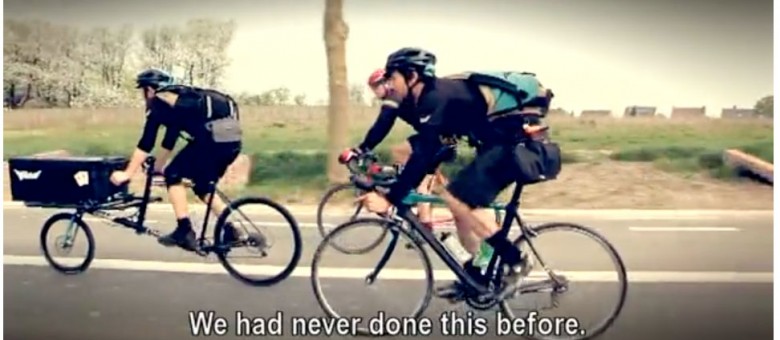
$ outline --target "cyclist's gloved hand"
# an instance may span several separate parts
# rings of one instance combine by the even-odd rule
[[[339,158],[339,162],[343,164],[348,162],[357,157],[363,154],[363,151],[358,148],[350,148],[345,150],[340,154]]]

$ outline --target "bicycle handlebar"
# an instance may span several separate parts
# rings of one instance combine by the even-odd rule
[[[150,155],[146,157],[146,158],[142,164],[142,168],[147,176],[161,176],[164,174],[155,172],[154,167],[155,161],[156,163],[156,159],[155,157]]]
[[[372,152],[368,151],[355,157],[350,160],[345,164],[351,174],[355,175],[361,173],[361,170],[358,168],[362,165],[367,161],[371,163],[377,163],[379,160],[377,156]]]

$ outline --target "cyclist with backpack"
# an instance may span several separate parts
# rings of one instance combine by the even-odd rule
[[[373,71],[367,81],[368,86],[381,102],[381,106],[379,114],[373,125],[369,129],[361,143],[357,146],[344,151],[340,156],[342,162],[346,162],[359,155],[372,150],[388,135],[398,118],[410,125],[416,132],[420,124],[418,119],[413,112],[399,107],[399,102],[387,97],[389,88],[385,78],[384,68]],[[399,165],[405,164],[411,155],[418,147],[420,141],[419,134],[409,136],[405,142],[395,145],[391,149],[392,161]],[[429,194],[436,179],[442,182],[447,181],[438,166],[427,171],[425,177],[418,186],[417,191],[422,194]],[[433,219],[431,205],[427,203],[422,203],[417,205],[418,211],[417,215],[422,224],[430,230],[432,230]],[[454,154],[448,158],[454,158]]]
[[[480,244],[484,241],[494,249],[510,267],[505,289],[514,289],[520,280],[530,269],[526,254],[522,254],[508,239],[497,233],[500,229],[492,212],[487,208],[501,192],[516,182],[526,186],[555,178],[560,170],[560,151],[555,143],[550,142],[542,120],[549,107],[553,92],[544,88],[534,74],[513,72],[495,73],[470,73],[443,78],[435,75],[435,55],[419,48],[403,48],[387,56],[386,67],[388,97],[399,103],[403,114],[416,117],[420,141],[397,180],[385,193],[371,192],[361,198],[370,211],[381,213],[387,211],[392,205],[400,206],[404,197],[423,179],[427,170],[435,167],[440,160],[434,158],[443,145],[458,137],[469,136],[479,143],[476,155],[472,162],[462,169],[440,194],[453,214],[461,245],[475,257],[463,264],[467,272],[478,275],[481,269],[475,263],[479,257]],[[437,289],[437,296],[453,300],[462,298],[463,287],[458,281],[450,285]]]
[[[147,155],[152,151],[160,125],[164,125],[166,129],[154,167],[155,173],[163,173],[169,197],[178,225],[171,234],[161,236],[158,241],[165,246],[177,246],[193,252],[197,246],[196,237],[188,214],[186,190],[183,182],[185,178],[191,180],[194,192],[203,202],[207,202],[212,193],[209,183],[218,181],[240,153],[242,145],[238,106],[230,96],[215,90],[175,84],[172,76],[166,72],[155,69],[147,69],[136,76],[136,87],[141,89],[146,103],[146,119],[142,134],[126,168],[111,174],[111,181],[117,185],[127,182],[140,168]],[[251,237],[259,237],[228,225],[225,229],[224,241],[228,244]],[[189,143],[164,167],[181,133],[186,133]],[[225,202],[215,195],[211,208],[217,217],[225,208]]]

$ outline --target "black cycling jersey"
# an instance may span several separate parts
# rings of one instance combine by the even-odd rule
[[[417,129],[420,141],[418,149],[414,151],[397,180],[390,188],[386,196],[389,201],[395,205],[400,204],[401,200],[422,180],[429,169],[437,165],[436,154],[442,147],[446,139],[466,136],[470,136],[480,140],[489,138],[487,115],[487,103],[476,85],[459,79],[437,78],[431,83],[425,85],[418,101],[414,108],[404,110],[407,115],[417,117]]]
[[[159,127],[162,125],[166,126],[166,132],[160,146],[169,150],[173,149],[178,138],[182,132],[188,134],[191,139],[199,142],[203,141],[207,143],[213,141],[212,134],[207,127],[207,123],[220,119],[231,117],[238,119],[238,104],[229,96],[213,90],[178,85],[161,88],[156,92],[155,96],[147,106],[147,115],[142,135],[136,147],[148,153],[153,149]]]
[[[417,132],[420,124],[419,119],[412,110],[409,109],[406,104],[400,106],[396,103],[384,101],[377,119],[368,131],[363,141],[358,148],[364,151],[373,150],[389,133],[394,125],[397,117],[411,126]]]

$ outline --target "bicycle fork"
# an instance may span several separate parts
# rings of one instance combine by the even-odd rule
[[[396,245],[398,241],[400,231],[397,229],[397,225],[394,224],[389,227],[392,237],[388,246],[385,252],[377,264],[373,271],[366,276],[365,282],[370,285],[374,283],[379,273],[384,267],[386,265],[395,249]],[[387,222],[390,223],[395,223],[393,222]]]

